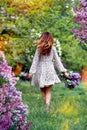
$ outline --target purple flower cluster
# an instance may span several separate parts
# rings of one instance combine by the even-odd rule
[[[0,122],[0,130],[9,130],[9,129],[13,124],[12,120],[11,119],[11,115],[8,111],[8,113],[6,113],[3,115],[1,115],[0,119],[1,117]]]
[[[66,87],[70,89],[76,88],[74,87],[80,84],[80,74],[78,73],[72,73],[68,75],[70,76],[69,77],[66,81]]]
[[[22,96],[20,91],[17,91],[15,86],[16,84],[16,78],[13,76],[12,69],[10,66],[9,67],[5,59],[5,57],[2,51],[0,51],[0,130],[11,130],[11,128],[15,128],[15,130],[29,130],[30,128],[31,123],[26,123],[26,117],[28,113],[28,106],[23,104],[22,100]],[[15,124],[17,125],[14,125]]]
[[[80,25],[79,29],[73,28],[72,31],[73,33],[81,42],[82,43],[84,44],[87,43],[87,0],[80,0],[80,7],[75,7],[74,11],[76,15],[75,14],[74,22],[75,24],[80,23]]]

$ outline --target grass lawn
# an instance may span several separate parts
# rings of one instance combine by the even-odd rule
[[[30,130],[87,130],[87,86],[85,86],[82,82],[81,84],[78,88],[78,85],[74,90],[70,90],[66,88],[65,89],[64,83],[58,84],[52,87],[52,96],[50,109],[48,112],[45,110],[40,91],[38,87],[31,86],[29,82],[24,82],[19,80],[16,87],[18,88],[16,89],[22,91],[22,96],[23,102],[29,106],[29,111],[28,118],[27,116],[29,123],[30,121],[33,123]]]

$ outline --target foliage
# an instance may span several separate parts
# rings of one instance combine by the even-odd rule
[[[77,1],[65,0],[66,1],[60,0],[49,0],[48,2],[45,0],[37,1],[39,0],[32,0],[31,2],[27,1],[13,0],[15,1],[9,0],[3,0],[0,4],[0,21],[1,25],[0,32],[1,42],[4,37],[5,41],[5,48],[4,46],[3,50],[5,53],[8,64],[12,66],[14,68],[19,63],[23,64],[23,71],[28,71],[29,67],[30,67],[35,50],[35,42],[39,35],[43,32],[47,31],[51,32],[53,36],[56,40],[60,42],[60,44],[62,55],[60,54],[64,62],[68,69],[70,69],[79,70],[82,65],[87,63],[87,59],[83,60],[82,56],[83,57],[85,57],[86,53],[80,45],[78,48],[79,43],[73,35],[71,31],[71,29],[74,25],[73,24],[73,13],[72,9],[75,5],[75,2],[78,3],[78,0]],[[78,61],[74,59],[80,52],[80,57],[78,57]],[[70,54],[70,52],[73,53],[69,50],[75,50],[75,54]],[[58,49],[57,43],[56,42],[55,45]],[[77,66],[80,62],[79,69]],[[79,50],[79,53],[76,51]],[[69,60],[68,58],[67,56],[69,56]],[[25,6],[26,4],[26,7],[22,7]],[[39,2],[38,3],[38,4],[35,3]]]
[[[9,5],[13,8],[15,8],[17,12],[26,14],[27,16],[29,12],[29,14],[34,14],[38,12],[38,13],[44,10],[45,10],[50,7],[53,3],[53,1],[52,0],[46,1],[48,0],[40,0],[42,1],[36,0],[30,0],[32,1],[28,0],[17,0],[11,1],[13,0],[8,0],[6,1],[8,5]]]
[[[27,107],[29,106],[23,104],[21,97],[21,92],[16,90],[15,86],[16,84],[16,79],[13,75],[12,72],[12,68],[9,66],[8,65],[5,59],[4,55],[0,50],[0,129],[3,130],[13,130],[13,129],[17,130],[21,129],[19,130],[29,130],[30,128],[31,123],[27,123],[26,121],[26,117],[28,113]]]
[[[68,41],[68,44],[62,45],[62,49],[64,53],[63,54],[63,60],[66,59],[66,65],[68,66],[69,70],[77,71],[75,70],[79,71],[80,70],[82,66],[87,66],[87,65],[86,51],[85,50],[81,48],[80,44],[77,39],[74,39],[74,36],[70,35],[72,36],[68,36],[66,40],[67,43]]]

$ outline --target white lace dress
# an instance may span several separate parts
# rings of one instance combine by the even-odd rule
[[[59,78],[56,73],[54,66],[54,63],[56,67],[59,71],[60,72],[66,72],[66,70],[63,65],[60,58],[59,58],[55,47],[53,45],[51,51],[51,52],[49,56],[41,55],[40,54],[38,49],[37,48],[34,56],[34,57],[29,73],[32,74],[33,74],[32,81],[32,85],[36,86],[40,86],[38,87],[42,88],[49,85],[54,85],[55,83],[59,83],[61,82]]]

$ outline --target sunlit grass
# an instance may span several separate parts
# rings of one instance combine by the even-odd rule
[[[52,96],[50,110],[48,111],[46,111],[43,103],[39,88],[37,87],[31,86],[29,82],[27,82],[19,81],[17,85],[17,89],[21,91],[22,91],[23,102],[27,104],[29,107],[28,121],[32,121],[32,123],[31,130],[87,130],[87,108],[86,110],[87,102],[87,92],[85,88],[84,84],[81,84],[78,88],[77,86],[74,90],[70,90],[66,88],[65,87],[63,83],[56,85],[53,87],[52,88]]]

